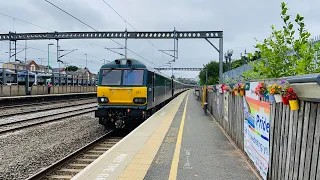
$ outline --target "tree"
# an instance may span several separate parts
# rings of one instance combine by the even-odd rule
[[[78,69],[78,67],[76,66],[68,66],[67,68],[66,66],[66,71],[77,71]]]
[[[200,81],[200,85],[204,85],[206,82],[206,68],[208,71],[208,84],[215,84],[219,83],[219,62],[213,61],[211,61],[211,62],[205,65],[205,69],[201,70],[199,74]],[[224,72],[226,69],[226,65],[224,62],[223,66]]]
[[[239,67],[243,65],[244,65],[244,60],[242,59],[237,59],[239,60],[234,60],[231,64],[231,69],[234,69]]]
[[[290,20],[291,15],[287,15],[287,9],[286,5],[283,1],[280,8],[282,8],[281,17],[284,23],[283,30],[276,30],[274,26],[271,26],[272,34],[262,42],[257,44],[256,46],[260,51],[260,55],[261,59],[251,63],[254,69],[243,74],[246,79],[280,78],[278,77],[306,74],[320,72],[320,62],[314,62],[315,52],[319,50],[319,43],[315,44],[311,44],[308,39],[311,34],[306,31],[304,21],[303,23],[304,17],[300,16],[302,15],[296,14],[295,21],[298,26],[297,32],[299,33],[297,39],[295,39],[295,33],[294,26]],[[249,53],[249,59],[253,55]],[[257,51],[254,55],[258,55]]]

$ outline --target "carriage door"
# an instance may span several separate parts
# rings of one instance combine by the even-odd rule
[[[172,98],[174,95],[174,88],[173,79],[171,79],[171,86],[172,94]]]
[[[152,94],[153,102],[155,102],[155,84],[156,80],[155,82],[156,77],[154,71],[152,74]]]

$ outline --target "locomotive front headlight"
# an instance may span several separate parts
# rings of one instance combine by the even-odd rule
[[[102,103],[108,103],[109,101],[107,97],[101,97],[103,98],[98,98],[98,101]]]
[[[145,104],[146,102],[146,98],[134,98],[133,101],[134,103],[141,104]]]

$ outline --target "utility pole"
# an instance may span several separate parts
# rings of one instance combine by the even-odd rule
[[[27,70],[26,64],[27,66],[26,62],[27,64],[27,40],[25,40],[25,70]]]
[[[125,57],[127,60],[127,27],[125,30],[125,38],[126,36],[125,41]]]
[[[40,63],[42,67],[42,61],[44,58],[37,58],[41,60],[40,61],[41,63]]]
[[[59,49],[59,39],[57,39],[57,61],[59,65],[58,72],[58,76],[59,74],[58,78],[58,82],[59,86],[61,83],[60,79],[61,81],[60,76],[60,66],[59,53],[60,52]]]
[[[206,69],[206,87],[208,84],[208,71],[206,67],[205,71]]]
[[[25,82],[25,92],[28,92],[29,84],[29,73],[27,67],[27,40],[25,40],[25,69],[26,73]]]
[[[48,46],[48,72],[49,74],[50,63],[50,59],[49,61],[50,57],[50,45],[55,45],[53,43],[49,43]]]

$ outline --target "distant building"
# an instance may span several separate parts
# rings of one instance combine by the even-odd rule
[[[25,70],[27,68],[28,71],[34,71],[43,72],[47,72],[48,70],[48,66],[40,65],[39,65],[33,60],[27,61],[27,63],[26,63],[23,61],[18,60],[14,62],[11,62],[3,63],[3,68],[6,68],[14,71],[17,70]]]
[[[86,78],[88,81],[91,77],[92,79],[92,74],[89,70],[85,68],[86,69],[78,68],[77,72],[76,70],[75,73],[83,76],[85,80]]]

